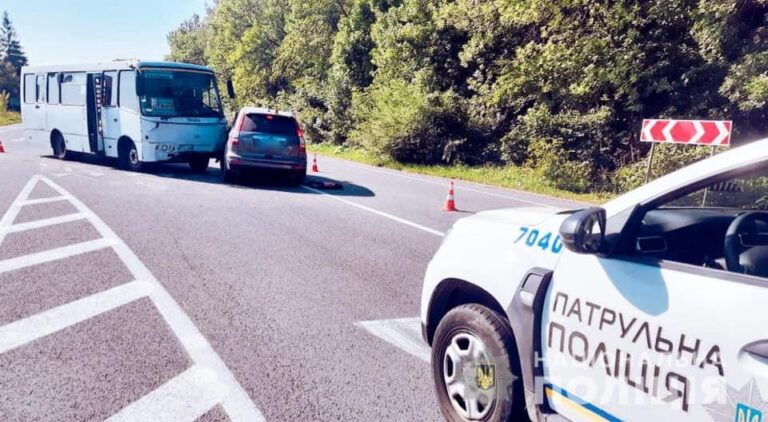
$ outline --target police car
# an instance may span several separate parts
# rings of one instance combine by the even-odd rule
[[[514,209],[485,212],[458,221],[429,265],[423,289],[421,316],[423,335],[432,348],[432,367],[439,403],[444,416],[451,421],[479,420],[486,421],[517,420],[768,421],[768,174],[768,139],[726,152],[656,180],[600,207],[576,211],[545,209]]]

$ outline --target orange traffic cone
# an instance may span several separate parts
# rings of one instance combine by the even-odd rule
[[[0,139],[0,153],[5,153],[5,150],[2,142]]]
[[[451,180],[449,192],[442,209],[442,211],[448,212],[452,212],[457,211],[455,204],[454,189],[454,182],[452,181]]]
[[[311,171],[314,173],[320,172],[319,171],[317,163],[317,156],[318,155],[314,154],[313,159]]]

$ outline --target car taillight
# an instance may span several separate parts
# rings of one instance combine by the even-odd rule
[[[239,145],[239,140],[240,132],[244,123],[245,115],[243,112],[238,117],[235,123],[233,132],[232,132],[228,141],[230,146],[230,152],[237,153]]]
[[[297,135],[299,139],[299,152],[302,153],[306,153],[306,145],[304,135],[302,130],[297,124]]]

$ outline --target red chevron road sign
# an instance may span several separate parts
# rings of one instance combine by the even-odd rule
[[[641,136],[641,142],[664,143],[672,143],[698,145],[723,146],[730,146],[732,125],[732,121],[692,120],[672,120],[648,119],[643,121],[643,126]]]

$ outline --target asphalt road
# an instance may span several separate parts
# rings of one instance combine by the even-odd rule
[[[343,189],[326,191],[262,181],[244,187],[223,184],[217,166],[201,176],[181,165],[156,165],[141,173],[127,173],[87,157],[74,162],[51,159],[49,146],[25,142],[19,126],[0,128],[6,151],[0,159],[0,247],[0,420],[165,420],[440,420],[425,346],[419,341],[417,320],[423,272],[445,233],[457,219],[482,210],[523,206],[575,207],[574,203],[474,184],[457,184],[457,214],[439,211],[447,192],[448,180],[409,174],[320,157],[320,172],[307,181],[342,181]]]

